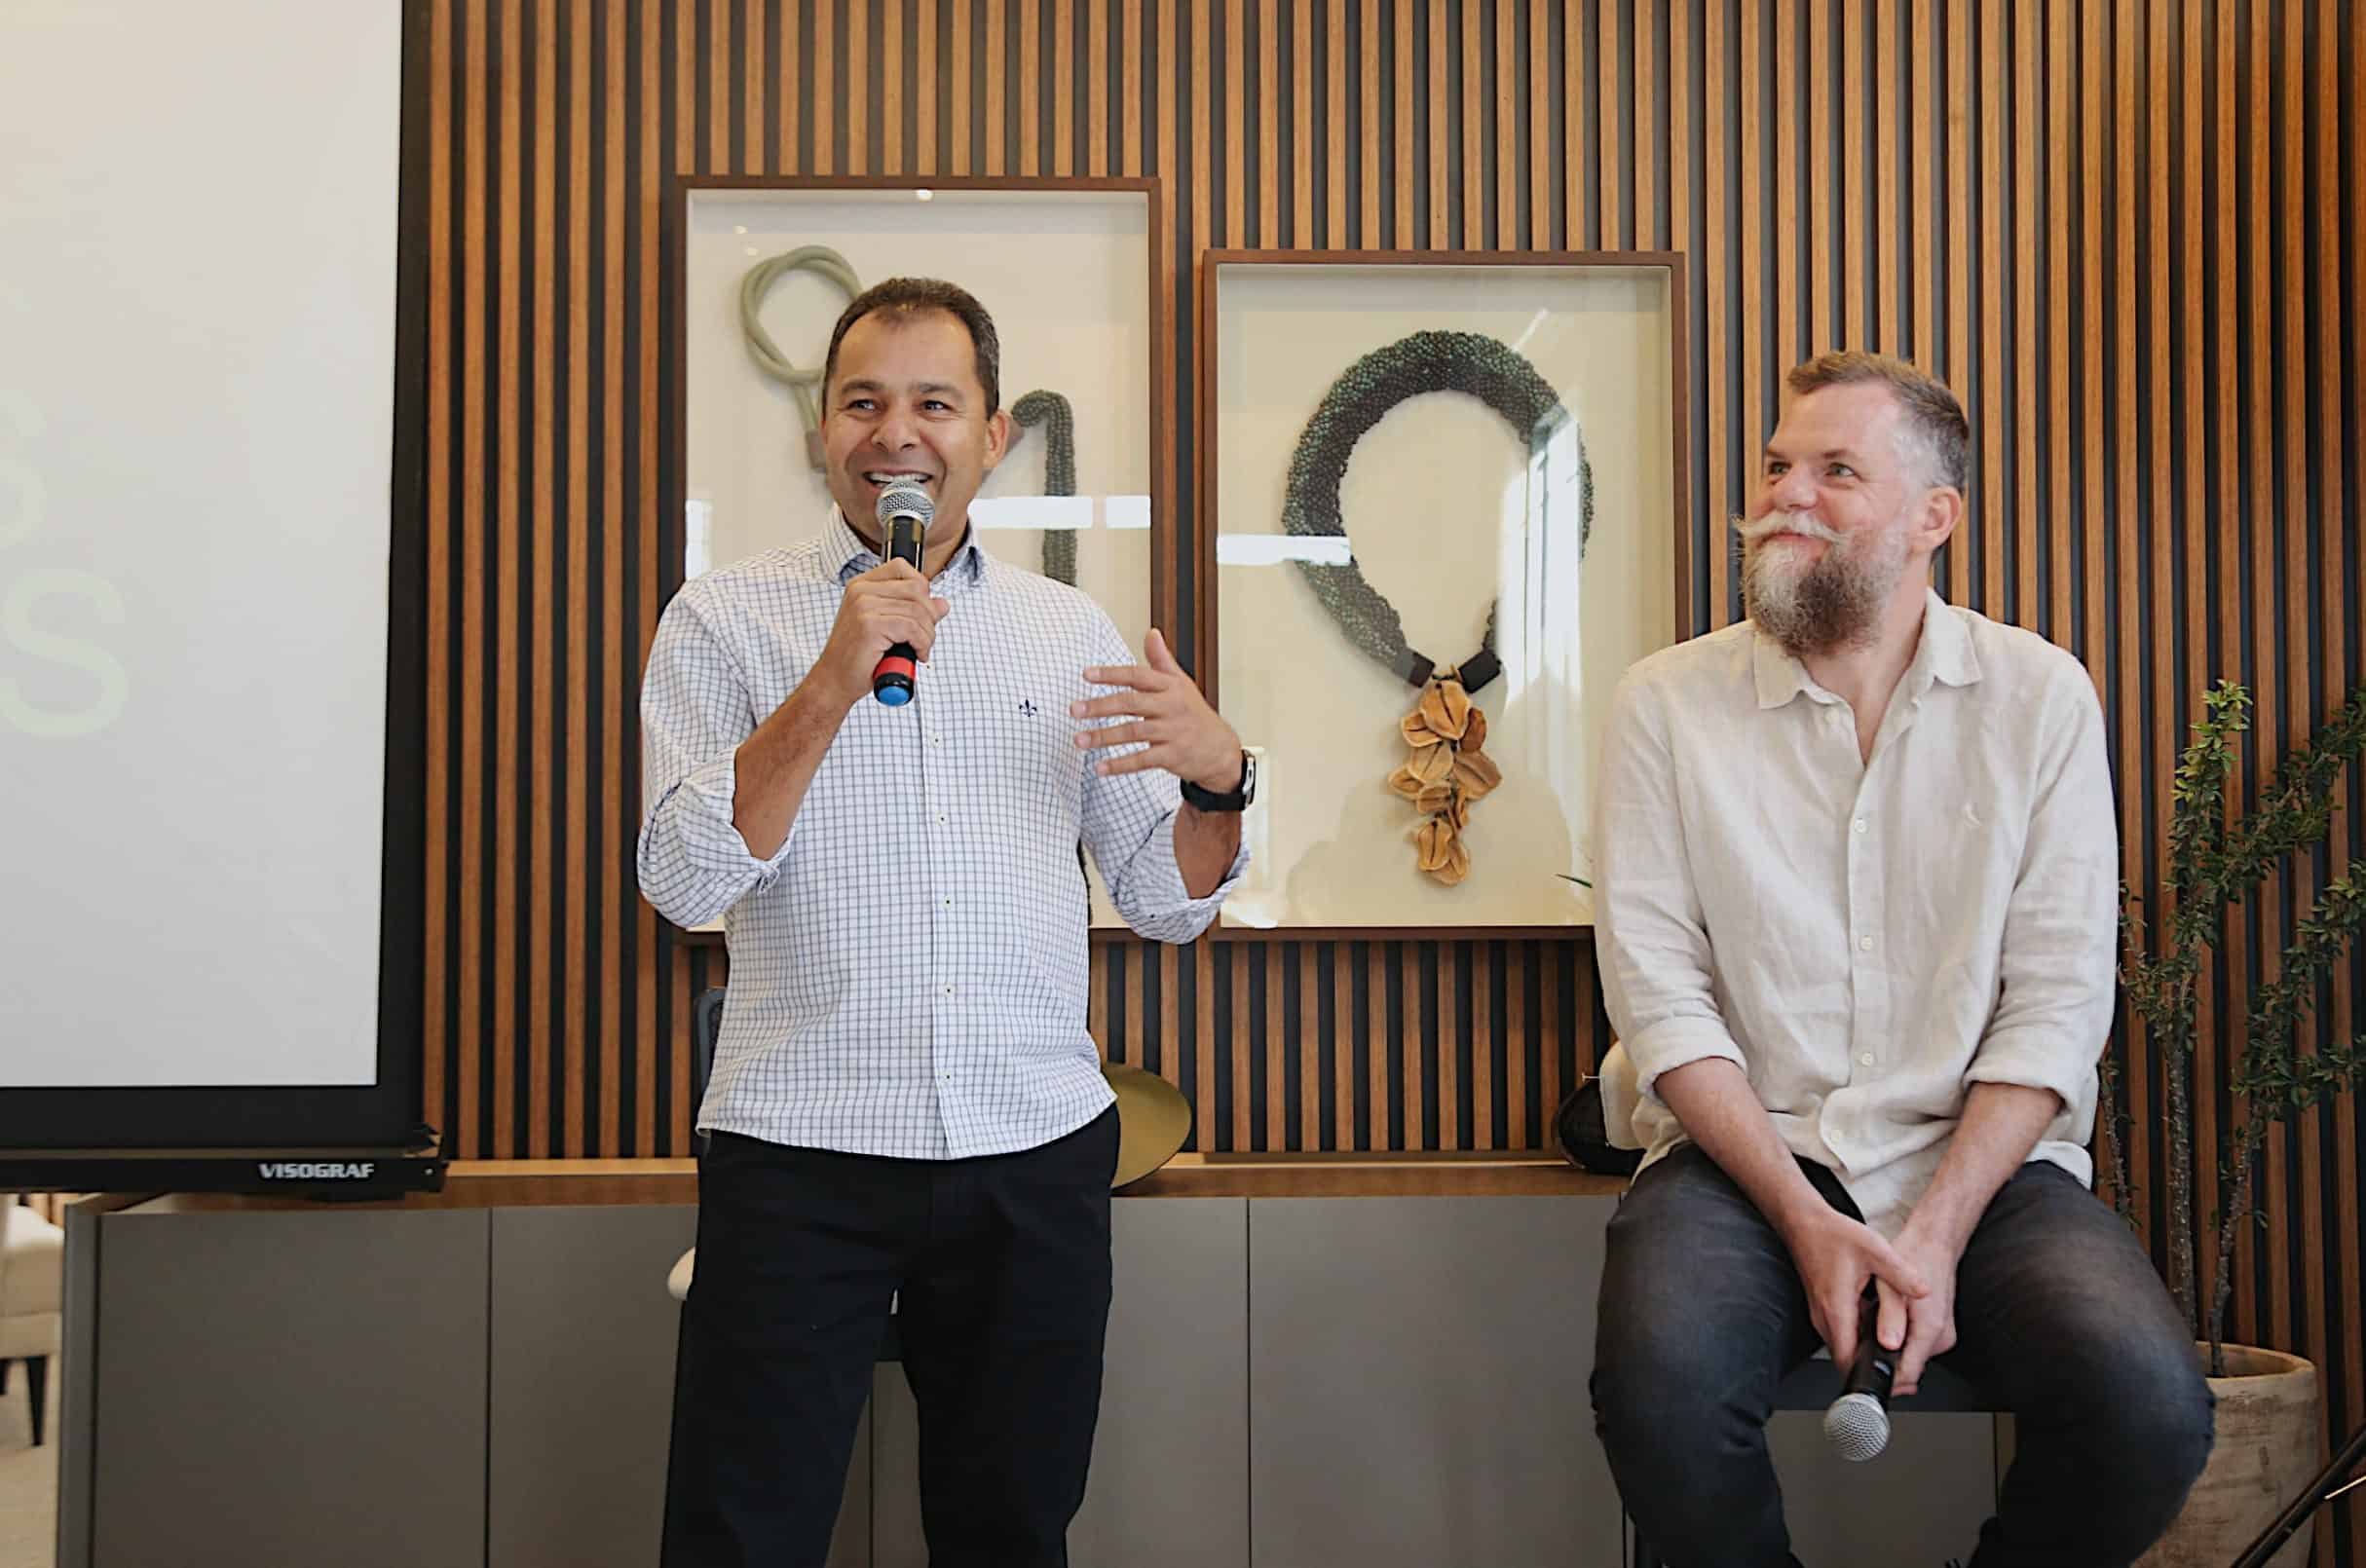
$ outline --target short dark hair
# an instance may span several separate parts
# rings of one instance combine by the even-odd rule
[[[832,333],[825,361],[823,387],[825,398],[834,376],[841,346],[850,327],[867,315],[884,313],[907,317],[923,312],[941,311],[955,317],[966,330],[973,344],[976,375],[986,396],[986,414],[999,410],[999,339],[992,317],[973,295],[957,284],[934,279],[893,278],[866,289],[846,306]]]
[[[1968,493],[1970,428],[1960,401],[1945,385],[1915,366],[1893,356],[1851,351],[1829,352],[1791,370],[1785,382],[1794,396],[1837,386],[1877,383],[1890,389],[1905,417],[1908,439],[1922,449],[1929,482]]]

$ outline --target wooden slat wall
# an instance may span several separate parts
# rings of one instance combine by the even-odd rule
[[[1907,354],[1956,386],[1976,428],[1972,525],[1941,566],[1945,596],[2050,636],[2087,661],[2109,716],[2131,885],[2156,887],[2171,761],[2204,684],[2228,674],[2254,686],[2260,722],[2246,788],[2365,672],[2358,458],[2365,429],[2366,8],[2330,0],[414,0],[429,10],[429,475],[428,1112],[458,1155],[635,1155],[685,1148],[689,1005],[723,974],[720,953],[670,944],[632,890],[638,667],[669,579],[656,551],[658,181],[664,172],[1157,174],[1164,182],[1178,454],[1191,451],[1194,260],[1209,245],[1673,246],[1693,255],[1694,616],[1706,628],[1742,613],[1720,520],[1740,505],[1788,361],[1844,343]],[[1095,946],[1093,1019],[1112,1055],[1165,1072],[1196,1099],[1202,1148],[1530,1147],[1560,1092],[1607,1041],[1584,942],[1274,942]],[[2366,1414],[2355,1101],[2310,1117],[2271,1150],[2268,1226],[2241,1244],[2237,1332],[2319,1357],[2343,1426]],[[2228,1028],[2329,866],[2272,887],[2208,983],[2210,1074],[2235,1046]],[[2148,1221],[2163,1158],[2159,1064],[2131,1039],[2132,1183]],[[2362,966],[2352,963],[2319,999],[2326,1038],[2355,1027]],[[1178,477],[1177,595],[1193,602],[1192,474]],[[2361,852],[2366,802],[2354,780],[2334,828],[2336,860]],[[2366,1512],[2351,1506],[2326,1537],[2345,1562]],[[2229,1125],[2223,1093],[2197,1106],[2207,1137]]]

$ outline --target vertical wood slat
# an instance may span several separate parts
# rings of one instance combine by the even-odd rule
[[[1223,161],[1225,197],[1224,221],[1215,236],[1220,243],[1236,245],[1246,243],[1246,192],[1245,99],[1246,66],[1244,0],[1223,0],[1224,31],[1223,46]]]
[[[1019,0],[1015,19],[1020,42],[1019,70],[1015,103],[1018,140],[1016,171],[1023,176],[1037,177],[1044,171],[1041,149],[1042,65],[1040,47],[1040,16],[1043,0]]]
[[[534,576],[531,587],[531,725],[551,728],[556,672],[553,641],[555,617],[555,359],[542,351],[532,356],[533,438],[531,476]],[[551,930],[550,874],[555,852],[555,818],[546,809],[531,815],[526,870],[529,927],[526,962],[527,992],[528,1136],[524,1154],[540,1159],[551,1156],[552,1097]],[[557,133],[554,126],[542,122],[537,128],[532,191],[531,232],[536,265],[532,341],[540,347],[554,342],[556,271],[547,264],[557,247],[555,225]],[[534,96],[537,109],[546,114],[556,102],[557,52],[557,0],[536,0]],[[530,799],[545,803],[553,797],[551,745],[530,744],[528,767]]]
[[[1740,273],[1734,288],[1746,307],[1763,275],[1761,261],[1765,151],[1761,131],[1766,123],[1760,84],[1761,51],[1758,7],[1744,4],[1740,14],[1738,59],[1742,82],[1739,130],[1742,167],[1739,206]],[[1762,399],[1765,378],[1764,309],[1742,309],[1742,349],[1735,370],[1741,422],[1732,482],[1737,505],[1754,486],[1764,440],[1771,428]],[[1711,626],[1725,625],[1732,594],[1730,577],[1711,593]],[[1779,196],[1779,204],[1786,215],[1796,207]]]
[[[1314,231],[1314,165],[1317,119],[1314,109],[1313,82],[1319,53],[1314,44],[1312,0],[1294,0],[1290,82],[1292,161],[1289,245],[1305,248],[1319,243]],[[1338,139],[1327,132],[1326,141]],[[1278,138],[1266,137],[1268,145]]]
[[[1833,189],[1830,170],[1833,131],[1829,63],[1831,0],[1809,0],[1807,108],[1810,228],[1805,237],[1810,253],[1808,291],[1809,338],[1801,353],[1784,352],[1782,369],[1837,344],[1832,310],[1834,254],[1843,239],[1833,223]],[[1799,115],[1784,114],[1786,131],[1794,133]],[[1858,102],[1857,78],[1851,80],[1849,95],[1852,104]],[[1795,78],[1785,69],[1781,78],[1786,92]],[[1793,149],[1786,144],[1785,168],[1791,167]],[[1786,212],[1798,209],[1786,203]],[[1786,243],[1786,255],[1795,247]],[[1786,319],[1798,313],[1785,311]]]
[[[610,861],[619,883],[620,903],[631,909],[635,1038],[653,1043],[636,1056],[633,1153],[657,1153],[657,1089],[661,1057],[679,1063],[680,1053],[666,1048],[672,1036],[659,1036],[656,1028],[657,980],[660,960],[655,915],[646,902],[631,898],[620,855]],[[625,633],[631,640],[631,663],[620,668],[627,692],[637,690],[640,654],[654,634],[657,612],[656,493],[658,398],[647,394],[638,399],[633,454],[638,481],[632,537],[638,579]],[[664,156],[659,143],[661,115],[643,113],[639,187],[635,197],[639,318],[645,325],[635,346],[638,386],[654,390],[657,384],[658,260],[657,212]],[[662,37],[656,0],[649,0],[640,19],[644,52],[641,79],[644,105],[661,103],[661,50],[649,45]],[[638,813],[625,789],[617,795],[619,843],[631,843]],[[636,711],[620,703],[620,715]]]
[[[1064,179],[1075,174],[1074,78],[1074,0],[1053,0],[1054,54],[1053,88],[1054,131],[1053,156],[1049,172]],[[1083,0],[1089,9],[1095,0]]]
[[[1280,244],[1280,210],[1279,170],[1281,78],[1279,44],[1279,6],[1261,16],[1258,36],[1258,217],[1252,243],[1265,247]],[[1294,94],[1306,79],[1304,7],[1301,3],[1293,36],[1294,57],[1293,61]],[[1295,199],[1304,201],[1306,149],[1301,143],[1294,148],[1296,167],[1293,183]],[[1306,128],[1307,117],[1303,104],[1294,101],[1293,126]],[[1304,234],[1302,225],[1293,229],[1294,240]]]
[[[1729,468],[1728,410],[1731,404],[1732,355],[1728,352],[1725,302],[1738,283],[1726,263],[1726,114],[1732,98],[1726,65],[1725,12],[1723,6],[1710,6],[1704,26],[1704,115],[1705,242],[1701,287],[1707,304],[1704,348],[1707,358],[1707,489],[1712,537],[1722,543],[1723,531],[1717,524],[1737,507],[1733,480]],[[1714,630],[1727,623],[1726,571],[1719,568],[1708,587],[1708,628]],[[1709,559],[1722,562],[1726,552],[1712,548]]]
[[[2366,1408],[2366,1296],[2361,1278],[2361,1195],[2357,1151],[2357,1103],[2355,1096],[2334,1101],[2335,1207],[2330,1222],[2310,1233],[2338,1237],[2337,1283],[2340,1318],[2331,1330],[2333,1341],[2352,1348],[2344,1358],[2338,1398],[2354,1425]],[[2348,168],[2352,197],[2366,197],[2366,103],[2355,95],[2354,72],[2366,61],[2366,16],[2352,15],[2350,128],[2356,140],[2344,164],[2341,11],[2335,0],[2320,0],[2317,17],[2317,168],[2324,171]],[[2345,309],[2343,289],[2334,285],[2321,291],[2319,417],[2338,429],[2343,409]],[[2321,441],[2320,504],[2330,531],[2336,524],[2349,540],[2359,539],[2362,519],[2355,507],[2355,477],[2347,471],[2343,441]],[[2352,625],[2360,605],[2337,552],[2324,575],[2321,624],[2330,630]],[[2338,966],[2331,989],[2331,1039],[2349,1040],[2358,1022],[2351,965]],[[2329,706],[2366,674],[2343,639],[2328,638],[2326,700]],[[2317,193],[2319,233],[2329,244],[2342,233],[2343,193],[2334,179],[2322,178]],[[2345,867],[2360,854],[2359,824],[2344,799],[2337,810],[2332,863]],[[2366,1498],[2352,1493],[2347,1519],[2353,1554],[2366,1522]],[[2350,364],[2347,371],[2359,392],[2358,412],[2366,417],[2366,376]]]
[[[950,28],[950,126],[949,148],[951,172],[957,176],[968,175],[973,168],[975,141],[971,60],[973,9],[980,0],[947,0],[954,9]]]
[[[1114,19],[1114,8],[1108,4],[1085,0],[1084,17],[1089,39],[1084,65],[1087,77],[1086,174],[1097,179],[1112,174],[1108,153],[1108,131],[1111,71],[1110,35]]]
[[[1597,156],[1596,201],[1599,210],[1598,243],[1603,249],[1624,247],[1618,195],[1625,167],[1624,149],[1618,124],[1621,106],[1618,79],[1621,53],[1618,40],[1619,7],[1615,1],[1597,2],[1597,29],[1594,44],[1596,83]]]
[[[593,197],[591,167],[591,0],[570,0],[570,126],[568,266],[568,376],[567,560],[568,691],[561,772],[566,782],[563,950],[572,972],[588,947],[588,877],[590,685],[579,663],[582,630],[590,625],[589,541],[594,499],[589,472],[591,422],[589,333],[592,311],[589,266]],[[560,1157],[583,1157],[587,1152],[587,1012],[585,989],[571,972],[563,985],[565,1099]],[[431,233],[431,266],[444,263],[439,243]],[[431,616],[430,644],[439,646],[440,636]],[[431,497],[430,517],[440,515],[441,505]],[[440,727],[431,726],[431,745]],[[437,687],[431,669],[430,691]],[[438,838],[431,826],[430,845]]]
[[[1488,243],[1484,230],[1484,198],[1483,150],[1485,134],[1483,119],[1481,6],[1467,2],[1461,7],[1462,22],[1458,44],[1462,112],[1459,134],[1461,153],[1459,190],[1464,215],[1460,243],[1467,249],[1483,249]],[[1443,201],[1435,192],[1432,201]]]
[[[2043,517],[2037,495],[2041,428],[2038,416],[2038,217],[2041,189],[2039,164],[2042,119],[2038,111],[2042,50],[2038,29],[2040,15],[2034,0],[2022,0],[2014,10],[2015,73],[2012,93],[2014,276],[2013,338],[2016,473],[2012,511],[2015,540],[2015,585],[2012,599],[2001,610],[1993,603],[1989,612],[2034,627],[2040,625],[2036,569],[2039,553],[2033,537]]]
[[[810,86],[811,172],[825,175],[841,172],[837,160],[837,139],[842,127],[836,103],[835,62],[839,56],[835,37],[839,20],[846,8],[833,0],[801,0],[810,9],[813,69],[807,79]],[[1000,0],[985,0],[991,29],[999,20]],[[989,171],[1000,171],[998,163]]]
[[[1331,248],[1344,248],[1348,243],[1346,222],[1346,145],[1345,127],[1346,0],[1328,0],[1326,36],[1331,42],[1326,50],[1328,113],[1320,130],[1326,150],[1327,243]],[[1300,116],[1295,134],[1312,139],[1318,128],[1309,116]]]
[[[1944,0],[1947,21],[1947,74],[1945,138],[1947,172],[1948,261],[1946,270],[1948,320],[1943,358],[1946,380],[1969,413],[1975,405],[1971,360],[1971,247],[1972,185],[1970,173],[1972,97],[1967,0]],[[1949,599],[1960,607],[1972,601],[1973,531],[1987,527],[1987,520],[1974,511],[1967,528],[1960,528],[1949,565]]]
[[[939,136],[938,112],[939,50],[944,29],[940,13],[941,0],[919,0],[913,46],[916,59],[915,124],[910,162],[911,170],[920,175],[934,175],[937,171]],[[1096,116],[1096,131],[1101,131],[1100,116]],[[1103,86],[1097,75],[1096,88]]]
[[[450,840],[449,734],[444,719],[450,704],[452,499],[451,405],[457,370],[450,332],[456,250],[449,194],[454,187],[451,99],[455,67],[452,10],[438,5],[430,21],[427,236],[426,449],[425,609],[427,625],[424,669],[430,718],[426,727],[423,876],[422,1120],[444,1131],[457,1143],[473,1130],[454,1124],[447,1106],[448,1016],[445,995],[453,895],[444,852]],[[569,953],[581,953],[581,942],[573,942]]]
[[[1412,0],[1395,0],[1392,59],[1393,79],[1394,171],[1396,175],[1394,243],[1397,248],[1411,249],[1416,243],[1411,195],[1413,161],[1413,75],[1411,67]]]
[[[2071,413],[2070,192],[2073,113],[2078,87],[2071,0],[2047,0],[2048,39],[2046,52],[2047,100],[2047,249],[2048,272],[2047,325],[2049,329],[2047,371],[2047,414],[2044,429],[2050,485],[2047,505],[2051,581],[2049,636],[2059,645],[2074,647],[2074,601],[2078,593],[2071,553],[2073,537],[2070,490],[2073,467],[2067,436],[2073,429]],[[2094,667],[2091,646],[2075,649]]]
[[[1426,7],[1428,21],[1427,131],[1429,156],[1428,215],[1428,248],[1446,249],[1452,243],[1448,226],[1451,204],[1448,198],[1448,152],[1451,138],[1447,87],[1450,56],[1447,45],[1446,5]]]
[[[1358,141],[1361,147],[1360,244],[1368,249],[1381,247],[1381,170],[1385,161],[1379,135],[1381,94],[1380,86],[1380,7],[1375,3],[1359,10],[1363,30],[1358,106]]]
[[[468,12],[465,74],[464,212],[459,242],[464,259],[461,350],[463,440],[460,519],[463,597],[460,688],[460,791],[459,983],[456,1068],[459,1084],[458,1116],[467,1138],[478,1147],[486,1146],[479,1121],[484,1042],[479,1011],[484,945],[481,888],[484,876],[483,701],[486,640],[485,388],[486,257],[498,258],[497,240],[484,231],[490,73],[487,8],[479,4]]]
[[[1642,7],[1571,1],[1361,12],[1333,0],[1256,12],[1258,153],[1255,221],[1221,230],[1205,206],[1248,134],[1236,93],[1210,135],[1217,0],[929,0],[860,14],[839,0],[658,0],[606,13],[586,0],[436,0],[428,25],[429,473],[428,1110],[458,1151],[608,1154],[662,1148],[686,1128],[678,1036],[700,964],[668,954],[628,881],[637,773],[629,705],[661,583],[654,543],[657,183],[667,172],[1044,168],[1162,172],[1181,263],[1221,232],[1300,243],[1671,243],[1691,251],[1703,313],[1693,368],[1707,460],[1698,513],[1712,524],[1742,493],[1784,360],[1843,340],[1904,350],[1943,372],[1975,411],[1983,501],[1951,562],[1950,596],[2042,628],[2084,655],[2109,708],[2131,879],[2141,880],[2165,810],[2164,764],[2206,679],[2240,674],[2257,691],[2261,769],[2355,679],[2347,621],[2366,585],[2316,568],[2355,525],[2345,423],[2366,414],[2362,378],[2342,359],[2357,308],[2341,290],[2359,158],[2354,10],[2151,0]],[[1363,987],[1345,946],[1267,971],[1263,1027],[1298,1104],[1283,1131],[1300,1141],[1384,1141],[1392,1097],[1417,1138],[1541,1138],[1567,1042],[1597,1052],[1591,957],[1582,950],[1446,944],[1441,992],[1419,994],[1420,945],[1371,944]],[[2357,1335],[2355,1106],[2347,1101],[2272,1147],[2264,1246],[2246,1246],[2241,1319],[2263,1333],[2323,1347]],[[1249,1024],[1239,954],[1185,956],[1154,1018],[1147,950],[1095,990],[1096,1023],[1124,1001],[1123,1051],[1181,1076],[1180,987],[1221,986]],[[1384,1000],[1401,987],[1409,1018],[1480,990],[1463,1051],[1388,1075]],[[2278,929],[2314,884],[2297,875],[2233,941],[2272,966]],[[2210,1019],[2238,1018],[2251,976],[2242,962],[2204,988]],[[1720,548],[1696,570],[1712,625],[1729,614]],[[2150,1118],[2156,1071],[2136,1038],[2126,1104]],[[2130,1179],[2149,1213],[2157,1134],[2130,1140]],[[1426,1125],[1422,1073],[1471,1088]],[[1237,1064],[1207,1050],[1191,1087],[1210,1101]],[[2330,986],[2328,1029],[2350,1027],[2355,975]],[[2366,1400],[2352,1362],[2328,1386],[2344,1411]],[[1543,89],[1568,106],[1559,171]],[[1489,1017],[1534,1050],[1488,1057]],[[2205,1149],[2224,1114],[2207,1094],[2195,1107]],[[1804,257],[1781,187],[1812,213]],[[1575,1015],[1558,1018],[1568,964],[1581,971]],[[638,278],[629,335],[620,289]],[[2204,1079],[2224,1052],[2205,1031]]]

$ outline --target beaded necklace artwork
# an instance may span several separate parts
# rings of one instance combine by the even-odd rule
[[[1531,484],[1541,471],[1549,488],[1555,468],[1548,451],[1564,438],[1575,446],[1576,525],[1581,557],[1593,517],[1592,476],[1575,422],[1551,387],[1521,354],[1492,338],[1467,331],[1420,331],[1363,355],[1331,386],[1300,437],[1290,465],[1283,518],[1286,535],[1346,537],[1338,490],[1357,443],[1397,404],[1427,392],[1458,392],[1478,398],[1501,415],[1529,449]],[[1414,805],[1420,817],[1413,831],[1418,870],[1448,887],[1467,877],[1471,858],[1462,838],[1472,804],[1501,783],[1500,770],[1483,751],[1488,721],[1472,697],[1499,675],[1493,604],[1478,651],[1446,669],[1408,645],[1400,614],[1368,580],[1352,559],[1345,565],[1301,561],[1294,563],[1350,643],[1418,691],[1414,707],[1399,723],[1411,758],[1388,776],[1388,788]],[[1549,525],[1562,520],[1548,487],[1542,516]]]

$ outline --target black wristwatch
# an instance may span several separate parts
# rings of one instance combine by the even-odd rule
[[[1187,779],[1181,781],[1182,796],[1185,803],[1200,811],[1214,813],[1240,813],[1254,801],[1256,790],[1256,760],[1254,754],[1244,750],[1242,754],[1242,773],[1239,785],[1233,792],[1221,794],[1210,791]]]

